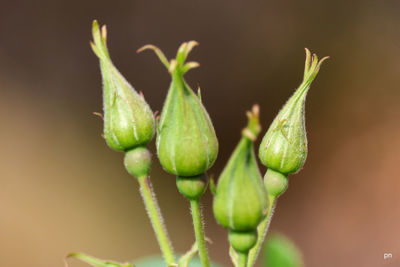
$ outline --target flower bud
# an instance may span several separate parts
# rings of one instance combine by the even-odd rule
[[[270,126],[261,143],[259,150],[259,157],[263,164],[270,168],[283,174],[287,174],[294,173],[300,170],[304,164],[307,154],[307,142],[305,126],[304,109],[306,96],[312,82],[315,78],[323,61],[329,57],[326,57],[319,61],[315,54],[311,55],[308,49],[306,49],[306,59],[304,77],[303,82],[292,96],[283,107]]]
[[[253,111],[247,113],[249,120],[247,128],[243,130],[241,139],[230,158],[219,179],[213,206],[214,215],[217,221],[224,227],[228,228],[233,231],[251,231],[255,230],[260,222],[266,215],[268,204],[267,192],[263,184],[261,175],[256,160],[253,143],[259,133],[260,129],[258,117],[258,106],[254,106]]]
[[[103,82],[103,98],[104,120],[104,136],[106,141],[110,147],[116,150],[120,150],[125,151],[135,147],[145,145],[151,141],[154,135],[154,116],[149,106],[145,101],[143,96],[139,95],[120,73],[113,64],[110,58],[106,43],[106,29],[104,25],[100,31],[97,21],[93,21],[93,35],[94,43],[91,42],[91,47],[100,60],[100,66]]]
[[[195,94],[186,82],[182,76],[190,69],[200,66],[195,62],[189,62],[185,63],[188,54],[197,43],[192,41],[180,45],[176,58],[168,62],[163,53],[157,48],[151,45],[145,46],[137,51],[140,52],[148,48],[154,50],[162,62],[168,69],[172,77],[172,80],[166,100],[163,107],[160,120],[158,126],[156,145],[160,162],[164,169],[169,172],[178,176],[190,177],[204,173],[212,166],[217,156],[218,150],[218,143],[212,123],[208,114],[201,101],[200,97]]]

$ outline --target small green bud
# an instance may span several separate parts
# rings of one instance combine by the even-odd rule
[[[304,77],[303,82],[292,96],[283,107],[270,126],[261,143],[259,150],[259,157],[263,164],[272,169],[281,173],[286,174],[294,173],[300,170],[304,164],[307,154],[307,142],[305,126],[304,109],[306,96],[312,82],[315,78],[323,61],[329,57],[326,57],[319,61],[315,54],[311,55],[308,49],[306,49],[306,59]]]
[[[110,58],[106,43],[106,29],[104,25],[100,31],[97,21],[95,20],[92,27],[94,43],[91,42],[92,49],[100,60],[100,66],[103,82],[103,98],[104,120],[104,136],[106,141],[111,148],[118,150],[125,151],[135,147],[145,145],[151,141],[154,135],[154,116],[149,106],[145,101],[143,96],[139,95],[129,83],[124,78],[113,64]]]
[[[285,192],[288,186],[288,181],[287,176],[279,172],[277,172],[271,169],[268,169],[264,177],[264,183],[266,188],[269,195],[275,198],[278,198],[281,194]]]
[[[255,230],[260,222],[266,215],[268,204],[267,192],[263,184],[261,175],[256,160],[253,144],[260,130],[258,115],[259,111],[258,106],[254,106],[253,111],[247,113],[249,119],[248,126],[242,132],[242,137],[239,143],[230,158],[219,179],[213,206],[214,215],[216,219],[222,226],[234,231],[248,231]]]
[[[137,147],[128,151],[125,153],[124,162],[125,167],[128,172],[132,175],[138,178],[148,176],[149,172],[150,172],[151,162],[151,153],[146,147],[142,146],[141,147]]]
[[[204,193],[207,187],[208,182],[207,175],[204,173],[199,175],[190,177],[186,177],[178,176],[176,182],[179,192],[187,198],[192,199],[197,199],[201,197]]]
[[[243,232],[234,231],[230,230],[232,231],[229,231],[229,237],[228,235],[229,242],[234,249],[238,252],[245,253],[249,251],[256,244],[257,240],[257,232],[256,230]]]
[[[206,172],[213,164],[217,156],[218,150],[218,143],[213,125],[207,112],[198,96],[191,89],[182,76],[189,70],[200,65],[195,62],[189,62],[185,63],[188,54],[197,43],[193,41],[180,45],[176,58],[168,62],[163,53],[156,47],[148,45],[138,50],[138,52],[148,49],[154,50],[162,62],[168,69],[172,77],[172,80],[166,100],[163,107],[158,127],[156,144],[159,158],[161,164],[165,170],[173,174],[186,177],[195,176]]]

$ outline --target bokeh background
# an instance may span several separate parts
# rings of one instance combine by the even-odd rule
[[[213,120],[220,143],[220,154],[210,173],[218,176],[240,136],[240,132],[246,121],[244,113],[256,102],[261,106],[261,119],[264,131],[302,79],[305,46],[320,56],[330,55],[331,59],[324,64],[308,95],[306,108],[309,154],[305,167],[299,174],[290,176],[290,187],[279,201],[271,228],[283,232],[301,248],[307,267],[364,266],[400,266],[400,181],[398,171],[400,160],[400,90],[400,2],[395,0],[375,1],[260,1],[210,1],[206,0],[132,1],[54,1],[2,0],[0,11],[0,267],[24,266],[51,267],[63,266],[63,257],[70,251],[82,251],[99,257],[122,261],[160,253],[139,195],[137,182],[127,174],[122,165],[123,154],[110,150],[101,137],[102,121],[91,113],[102,109],[101,81],[97,60],[89,48],[91,21],[96,18],[108,26],[110,51],[115,64],[136,89],[143,91],[153,110],[161,110],[170,79],[168,73],[152,53],[136,54],[136,49],[147,43],[159,45],[170,59],[181,42],[194,39],[200,43],[189,58],[201,62],[201,67],[186,74],[187,81],[194,87],[199,83],[202,89],[203,101]],[[188,203],[177,193],[174,177],[163,172],[155,159],[152,180],[176,250],[184,252],[194,241]],[[227,251],[226,231],[216,224],[211,209],[212,198],[208,191],[203,200],[206,233],[214,242],[208,246],[213,259],[230,266]],[[72,259],[69,264],[74,267],[87,266]],[[383,253],[392,253],[393,259],[383,260]],[[154,143],[150,149],[155,153]]]

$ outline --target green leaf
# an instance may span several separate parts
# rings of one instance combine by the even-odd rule
[[[195,255],[198,251],[198,249],[197,242],[195,242],[189,251],[184,254],[179,260],[179,267],[188,267],[190,263],[190,262]]]
[[[137,260],[134,261],[135,265],[135,267],[165,267],[165,260],[160,256],[153,256],[155,257],[150,257]],[[189,267],[202,267],[200,260],[196,257],[194,257],[190,262],[188,266]],[[223,266],[215,263],[211,263],[211,267],[221,267]]]
[[[296,246],[293,242],[283,235],[276,233],[271,233],[267,239],[264,248],[263,254],[265,267],[303,267],[304,265],[301,252]]]
[[[66,259],[69,258],[76,258],[95,267],[133,267],[135,266],[128,263],[124,263],[124,264],[106,260],[102,260],[88,255],[83,253],[71,253],[66,256]],[[65,260],[65,265],[68,267],[67,261]]]

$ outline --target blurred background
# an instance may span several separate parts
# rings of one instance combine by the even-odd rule
[[[92,19],[108,26],[108,44],[114,63],[137,90],[142,90],[153,111],[161,109],[171,78],[153,53],[136,54],[136,49],[147,43],[158,45],[171,59],[182,41],[197,40],[201,45],[191,53],[190,59],[201,63],[201,67],[188,73],[185,78],[194,89],[200,83],[203,101],[213,120],[220,143],[220,154],[210,173],[218,176],[240,137],[240,132],[246,122],[245,113],[255,102],[261,106],[261,120],[264,131],[302,79],[306,47],[321,56],[332,56],[324,64],[308,95],[306,107],[309,153],[304,169],[297,175],[290,176],[288,191],[280,198],[271,227],[284,233],[301,248],[307,267],[363,266],[400,266],[400,178],[398,171],[400,160],[400,90],[400,2],[395,0],[375,1],[236,1],[181,0],[157,1],[90,1],[18,0],[1,2],[0,14],[0,267],[25,266],[52,267],[63,266],[63,257],[70,251],[81,251],[103,258],[123,261],[160,253],[139,195],[137,182],[124,169],[122,163],[123,155],[108,148],[102,138],[102,121],[91,113],[102,109],[101,79],[97,59],[89,48]],[[185,252],[194,241],[188,203],[177,191],[174,177],[162,171],[155,159],[152,180],[176,251]],[[214,241],[208,248],[214,260],[229,266],[227,232],[215,223],[211,208],[212,198],[208,191],[203,200],[206,234]],[[76,267],[87,266],[72,259],[69,265]],[[393,259],[383,260],[383,253],[392,253]],[[155,155],[153,142],[150,147]]]

